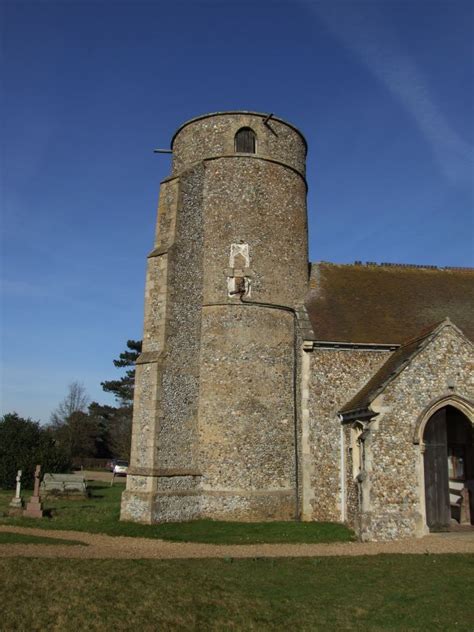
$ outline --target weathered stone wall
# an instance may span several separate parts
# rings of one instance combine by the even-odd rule
[[[197,443],[197,413],[199,402],[199,387],[201,312],[203,287],[203,221],[202,216],[203,204],[204,168],[202,164],[180,175],[180,200],[178,217],[176,223],[176,234],[172,254],[173,263],[168,281],[170,295],[167,319],[166,355],[162,380],[162,406],[158,432],[156,461],[160,468],[196,469]]]
[[[473,369],[474,365],[472,346],[453,326],[446,326],[385,389],[371,407],[379,413],[371,422],[364,420],[363,426],[367,430],[364,442],[364,468],[358,481],[353,463],[352,424],[347,424],[343,430],[345,478],[345,509],[341,512],[341,432],[337,412],[370,378],[389,356],[390,352],[358,350],[346,351],[316,349],[308,354],[310,361],[310,372],[308,390],[309,433],[305,440],[310,448],[302,468],[311,471],[311,476],[305,480],[305,486],[310,486],[310,510],[306,504],[305,519],[338,520],[343,516],[364,540],[380,540],[423,535],[427,531],[424,520],[424,498],[422,450],[414,440],[416,427],[423,412],[432,402],[455,394],[470,401],[474,399]]]
[[[199,483],[196,460],[197,450],[197,417],[199,386],[200,339],[202,293],[202,197],[204,170],[202,163],[175,179],[162,183],[155,247],[148,260],[145,300],[145,319],[143,352],[137,364],[130,472],[122,504],[122,518],[151,522],[160,514],[165,521],[195,517],[198,506],[196,489]],[[181,511],[175,511],[173,503],[178,497]],[[161,476],[167,481],[167,489],[163,492]]]
[[[247,305],[207,307],[203,320],[203,342],[201,357],[201,385],[199,419],[200,467],[203,473],[202,485],[207,494],[204,509],[214,517],[225,517],[227,511],[232,510],[232,516],[239,519],[293,519],[296,511],[295,494],[295,403],[293,395],[294,381],[294,319],[291,313]],[[216,495],[224,501],[220,507]],[[229,509],[230,496],[233,503]]]
[[[308,447],[303,466],[308,472],[305,484],[312,489],[311,500],[304,516],[305,520],[340,521],[342,516],[341,497],[341,424],[337,415],[342,406],[355,395],[390,354],[390,352],[358,349],[343,350],[315,348],[312,352],[308,352],[310,360],[310,372],[308,390],[309,427],[305,441]]]
[[[352,441],[351,426],[346,424],[343,429],[344,436],[345,468],[345,522],[359,534],[360,528],[359,521],[360,519],[360,484],[356,479],[359,472],[355,472],[354,462],[354,458]]]
[[[426,530],[424,523],[424,492],[422,471],[423,465],[421,447],[414,443],[416,425],[424,410],[433,402],[444,397],[448,398],[454,394],[470,401],[474,401],[474,359],[472,345],[451,326],[446,326],[402,371],[385,389],[383,393],[374,403],[372,407],[380,412],[375,422],[371,424],[367,447],[369,460],[367,473],[370,498],[368,511],[361,516],[361,534],[364,539],[390,539],[423,534]]]
[[[304,179],[294,171],[268,161],[239,155],[233,157],[216,159],[205,163],[206,178],[204,205],[204,304],[226,301],[239,303],[239,297],[227,298],[226,280],[231,244],[248,243],[250,262],[251,301],[277,303],[293,306],[302,301],[306,293],[308,279],[307,244],[306,188]]]
[[[223,134],[232,152],[235,132],[244,125],[250,125],[257,132],[257,151],[255,155],[241,154],[205,160],[204,210],[203,305],[199,423],[200,469],[202,473],[202,513],[216,518],[255,519],[290,519],[296,516],[296,493],[295,434],[297,423],[295,347],[296,324],[294,313],[283,308],[295,308],[306,293],[308,276],[307,257],[306,183],[301,174],[286,166],[298,155],[304,156],[305,146],[300,136],[291,128],[276,123],[273,132],[264,126],[260,117],[246,115],[242,117],[218,117],[212,120],[217,135]],[[230,257],[233,244],[244,244],[248,255],[244,274],[249,279],[250,290],[241,303],[240,296],[228,296],[228,277],[232,274]],[[186,126],[176,139],[175,146],[190,139],[194,151],[195,136],[187,132],[208,123],[208,119]],[[261,153],[266,143],[285,164],[267,160]]]
[[[195,118],[183,125],[176,133],[172,141],[173,155],[173,175],[179,174],[185,169],[199,161],[219,156],[235,154],[234,138],[237,131],[243,127],[251,127],[257,136],[257,144],[256,155],[260,158],[266,158],[286,164],[305,176],[306,143],[302,135],[292,126],[278,118],[274,117],[264,124],[267,115],[248,112],[228,113],[224,112]]]
[[[122,505],[122,518],[145,521],[184,520],[199,516],[246,520],[295,518],[297,496],[295,445],[299,409],[296,400],[296,322],[293,310],[304,299],[308,282],[305,162],[306,144],[300,133],[286,123],[247,112],[203,117],[185,124],[173,139],[173,177],[163,183],[159,211],[159,229],[148,269],[144,351],[138,365],[131,470]],[[256,132],[256,154],[234,153],[234,133],[247,125]],[[239,294],[231,294],[239,279],[245,279],[246,294],[242,303]]]

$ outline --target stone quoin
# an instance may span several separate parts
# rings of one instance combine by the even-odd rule
[[[327,520],[348,522],[363,539],[386,539],[422,535],[431,530],[448,529],[474,515],[473,398],[474,270],[387,264],[308,264],[305,160],[307,148],[303,135],[293,126],[272,115],[241,111],[216,113],[195,118],[181,126],[172,139],[173,173],[161,183],[155,243],[147,261],[143,350],[137,362],[131,456],[127,485],[122,497],[121,519],[147,523],[205,518],[247,521],[278,520]]]

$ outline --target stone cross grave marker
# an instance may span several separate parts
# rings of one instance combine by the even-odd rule
[[[18,470],[16,478],[16,490],[14,498],[10,501],[10,506],[14,508],[20,508],[23,506],[23,502],[21,496],[21,482],[22,470]]]
[[[42,505],[39,497],[40,479],[41,465],[37,465],[35,471],[35,475],[34,490],[33,495],[27,505],[23,513],[24,517],[32,517],[39,518],[43,517]]]

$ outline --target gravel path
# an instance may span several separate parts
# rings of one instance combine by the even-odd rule
[[[110,536],[71,531],[48,530],[20,527],[0,526],[0,531],[51,537],[57,539],[79,540],[89,546],[82,546],[31,544],[10,544],[0,545],[0,557],[42,557],[92,559],[138,559],[209,558],[230,557],[235,558],[258,557],[297,557],[374,555],[382,553],[424,554],[431,553],[474,553],[474,530],[456,533],[434,534],[422,538],[388,542],[313,544],[267,544],[245,545],[217,545],[193,543],[179,543],[155,539]]]

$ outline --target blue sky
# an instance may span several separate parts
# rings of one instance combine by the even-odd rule
[[[129,338],[141,338],[145,257],[152,246],[159,182],[169,174],[170,156],[152,154],[153,147],[168,147],[174,130],[185,120],[206,112],[241,109],[275,113],[300,128],[308,140],[310,260],[398,262],[456,266],[473,266],[473,3],[458,0],[379,2],[243,1],[94,1],[25,2],[4,0],[0,7],[2,35],[2,124],[1,229],[2,412],[13,411],[46,422],[72,381],[82,381],[93,400],[113,403],[101,390],[100,381],[120,376],[112,364]]]

